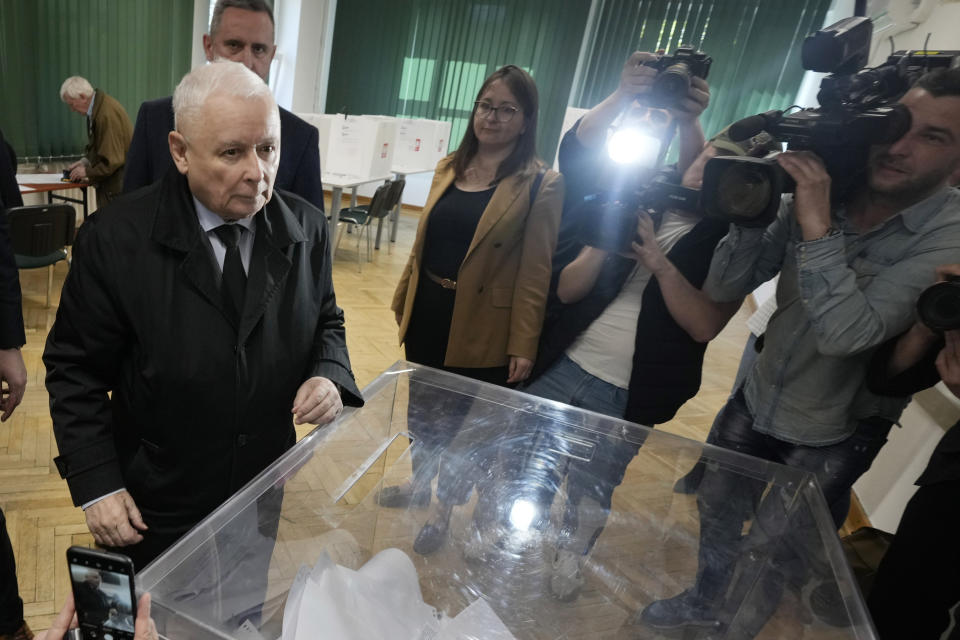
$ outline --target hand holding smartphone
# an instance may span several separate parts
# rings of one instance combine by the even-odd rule
[[[134,585],[134,569],[132,561],[125,556],[88,548],[72,546],[66,551],[69,566],[79,629],[79,638],[95,640],[133,640],[137,601]]]

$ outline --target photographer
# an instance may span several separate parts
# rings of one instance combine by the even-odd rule
[[[956,509],[960,495],[960,426],[959,422],[949,429],[937,445],[926,468],[916,482],[919,487],[907,505],[896,532],[896,536],[881,563],[867,603],[879,636],[883,640],[908,637],[920,640],[939,638],[950,623],[950,611],[960,600],[960,587],[955,573],[960,566],[956,534],[960,521],[960,510]],[[908,396],[942,381],[954,396],[960,398],[960,330],[954,329],[936,334],[921,319],[897,339],[889,342],[876,352],[868,381],[871,391],[885,395]],[[960,263],[937,268],[940,280],[960,276]]]
[[[675,127],[679,152],[677,175],[683,175],[704,147],[704,136],[698,118],[709,103],[709,87],[704,79],[693,75],[688,95],[671,108],[649,108],[646,103],[659,72],[650,63],[658,58],[657,54],[637,51],[630,55],[623,67],[617,89],[583,116],[563,137],[559,151],[559,167],[566,184],[563,216],[553,262],[554,286],[560,271],[578,255],[582,246],[579,236],[584,210],[580,205],[586,197],[602,189],[610,172],[617,173],[607,155],[606,145],[612,128],[617,124],[626,125],[632,124],[646,129],[664,145],[650,155],[657,158],[669,143],[671,132]],[[653,166],[637,169],[636,181],[645,182],[654,176]]]
[[[528,393],[646,425],[656,425],[670,420],[682,404],[698,392],[706,343],[720,331],[741,303],[714,304],[701,290],[715,246],[726,231],[726,224],[693,212],[665,211],[658,227],[647,213],[637,215],[636,239],[628,252],[617,253],[585,245],[577,258],[561,271],[556,292],[561,302],[553,321],[542,336],[540,351],[543,372],[536,372]],[[568,467],[567,499],[550,582],[552,595],[566,601],[575,597],[583,584],[582,569],[590,549],[605,524],[613,493],[641,444],[614,437],[599,439],[594,457],[588,462],[572,459]],[[699,188],[705,162],[719,154],[754,152],[749,140],[738,147],[722,134],[707,144],[681,180],[684,187]],[[559,477],[539,484],[549,486],[559,485]],[[544,499],[552,500],[552,491]]]
[[[947,187],[960,173],[960,68],[927,73],[899,101],[913,116],[909,130],[894,143],[872,147],[864,184],[840,207],[830,202],[831,179],[818,156],[808,152],[780,154],[778,163],[796,182],[795,196],[785,198],[777,219],[766,229],[732,228],[716,250],[704,290],[717,302],[737,301],[779,272],[777,290],[778,310],[768,325],[763,349],[744,383],[718,416],[716,439],[718,446],[806,470],[816,477],[838,526],[846,515],[841,508],[854,481],[867,470],[906,401],[872,394],[864,385],[870,357],[877,346],[906,329],[912,321],[914,302],[938,265],[960,261],[960,195]],[[714,626],[735,566],[744,520],[760,518],[757,508],[764,486],[728,469],[709,469],[697,494],[701,520],[699,566],[695,587],[669,599],[655,602],[645,609],[640,619],[652,627]],[[780,593],[771,587],[765,595],[774,606]],[[753,622],[762,625],[766,618],[759,614]]]

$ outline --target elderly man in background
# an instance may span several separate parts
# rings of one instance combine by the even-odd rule
[[[224,59],[242,63],[267,83],[271,64],[277,48],[274,42],[275,27],[272,9],[265,0],[218,0],[213,11],[209,34],[203,35],[203,45],[208,62]],[[323,211],[324,205],[317,129],[288,111],[280,107],[281,145],[282,151],[276,178],[276,188],[295,193]],[[145,102],[140,107],[127,160],[127,169],[123,187],[125,193],[150,184],[160,179],[171,165],[171,158],[167,148],[167,135],[175,127],[171,98],[165,97]]]
[[[85,78],[73,75],[64,81],[60,90],[61,99],[75,112],[86,116],[89,141],[85,149],[84,157],[69,166],[70,177],[75,180],[87,180],[97,188],[98,207],[104,205],[122,192],[125,158],[132,138],[132,127],[129,117],[121,104],[102,90],[95,90]]]
[[[337,306],[331,276],[330,250],[325,221],[316,208],[295,195],[273,190],[281,150],[279,110],[266,84],[241,64],[225,62],[200,67],[183,78],[173,98],[176,130],[168,135],[174,168],[151,187],[123,197],[81,227],[57,316],[44,352],[54,429],[60,454],[56,462],[99,545],[123,549],[139,570],[290,447],[295,441],[294,423],[326,424],[338,417],[343,403],[363,404],[349,365],[342,312]]]

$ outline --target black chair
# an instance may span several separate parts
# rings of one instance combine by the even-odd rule
[[[18,269],[48,268],[46,306],[50,307],[50,299],[54,265],[61,260],[70,260],[66,247],[72,245],[76,229],[76,213],[72,206],[64,204],[54,205],[46,204],[28,206],[14,207],[7,210],[11,241]]]
[[[368,259],[372,259],[372,253],[370,233],[370,225],[373,220],[380,220],[389,214],[390,210],[388,206],[390,195],[393,189],[394,182],[388,180],[378,187],[373,197],[368,205],[349,208],[340,212],[339,218],[340,222],[353,225],[358,229],[357,236],[357,246],[358,272],[362,272],[361,243],[364,232],[367,240],[367,251]],[[343,234],[341,229],[337,235],[336,248],[338,248]]]
[[[405,179],[397,179],[393,181],[393,187],[388,197],[387,214],[385,217],[379,219],[377,225],[377,248],[379,248],[381,230],[385,220],[389,220],[389,218],[396,209],[396,216],[399,216],[402,195],[405,187]],[[392,251],[392,244],[388,244],[388,250]]]

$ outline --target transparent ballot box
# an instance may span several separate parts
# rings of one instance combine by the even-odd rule
[[[152,592],[154,617],[163,638],[394,638],[572,639],[577,638],[875,638],[874,632],[819,487],[809,474],[624,421],[417,365],[400,361],[364,389],[365,407],[347,410],[334,424],[313,431],[137,576],[139,590]],[[701,460],[704,474],[698,488],[683,492],[674,487]]]

